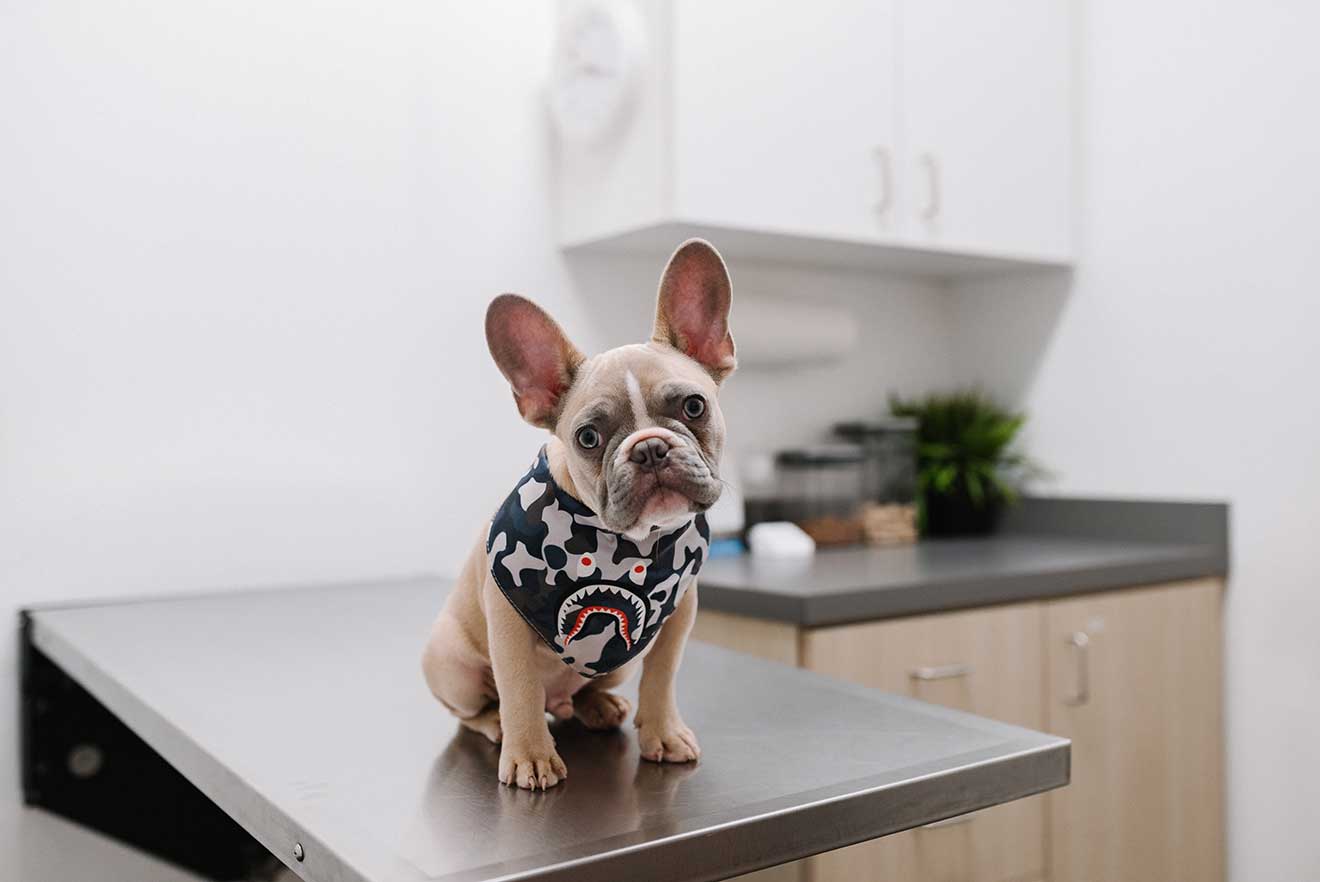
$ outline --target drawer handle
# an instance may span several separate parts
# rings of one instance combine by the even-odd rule
[[[970,676],[973,670],[971,665],[964,663],[956,663],[938,666],[924,666],[913,669],[908,673],[911,679],[919,681],[931,681],[958,678]]]
[[[923,825],[917,829],[930,830],[940,829],[965,824],[970,822],[978,812],[974,811],[960,815]]]
[[[1070,706],[1081,706],[1087,704],[1090,698],[1089,671],[1089,635],[1084,631],[1075,631],[1066,639],[1066,643],[1074,649],[1076,658],[1076,687],[1073,694],[1064,698],[1064,703]]]

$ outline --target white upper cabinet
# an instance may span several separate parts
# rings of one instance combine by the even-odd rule
[[[1070,5],[1062,0],[1019,0],[992,2],[961,0],[905,0],[899,31],[904,165],[902,179],[908,187],[903,229],[907,240],[960,252],[1016,255],[1065,261],[1071,256],[1072,167]]]
[[[1071,261],[1072,121],[1071,1],[1067,0],[836,0],[775,4],[746,0],[567,0],[560,6],[566,34],[556,52],[561,83],[557,182],[562,246],[574,250],[667,251],[688,235],[706,235],[729,255],[826,264],[872,266],[947,275],[1066,265]],[[575,101],[612,123],[573,130]]]
[[[673,139],[674,207],[681,216],[721,226],[877,242],[892,236],[897,212],[893,204],[895,148],[895,20],[893,3],[837,0],[767,4],[762,0],[680,0],[674,4]]]

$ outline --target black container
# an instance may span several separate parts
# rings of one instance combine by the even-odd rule
[[[923,495],[924,520],[923,535],[934,537],[946,537],[976,535],[987,535],[994,532],[1000,520],[1005,504],[1000,497],[986,497],[980,505],[976,504],[964,488],[958,485],[950,493],[940,494],[928,489]]]
[[[855,445],[836,444],[780,451],[776,458],[780,511],[783,518],[795,523],[821,546],[849,545],[862,541],[860,510],[863,499],[865,456],[863,450]]]
[[[868,502],[914,504],[917,496],[917,445],[918,421],[910,418],[890,418],[865,422],[858,421],[835,424],[834,432],[837,436],[860,447],[865,455],[863,493]]]
[[[859,446],[865,453],[863,492],[864,499],[860,511],[863,534],[868,544],[881,547],[906,545],[918,541],[917,439],[918,421],[910,418],[889,418],[862,422],[839,423],[834,428],[835,435]]]

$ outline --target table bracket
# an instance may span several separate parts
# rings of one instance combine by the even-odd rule
[[[252,880],[273,876],[280,863],[263,846],[31,642],[32,618],[27,610],[21,612],[20,662],[22,787],[25,804],[49,811],[206,877],[217,880]]]

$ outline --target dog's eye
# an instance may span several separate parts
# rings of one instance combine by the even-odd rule
[[[706,403],[703,397],[699,395],[691,395],[686,398],[683,403],[683,413],[686,418],[690,420],[694,420],[699,418],[704,415],[706,408]]]
[[[598,447],[601,440],[599,432],[593,426],[584,426],[577,431],[576,438],[578,445],[584,449],[592,449]]]

